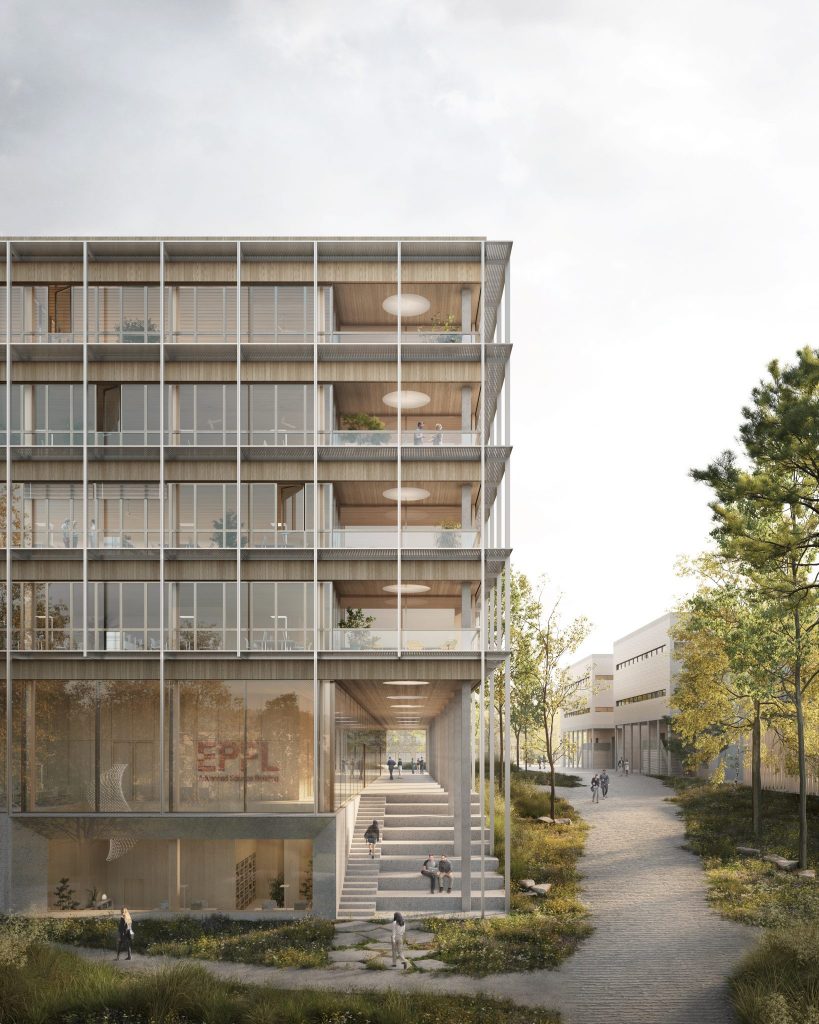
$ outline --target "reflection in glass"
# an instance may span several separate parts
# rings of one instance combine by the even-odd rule
[[[217,681],[173,682],[169,688],[168,726],[170,733],[171,810],[220,812],[265,811],[303,811],[313,809],[313,724],[312,683],[308,681]]]
[[[351,799],[365,787],[379,778],[382,772],[385,759],[386,732],[367,711],[336,683],[335,690],[335,800],[334,805],[336,809]]]

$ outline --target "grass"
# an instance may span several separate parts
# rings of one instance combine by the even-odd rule
[[[688,848],[703,858],[709,889],[709,902],[727,919],[768,929],[759,944],[740,964],[729,982],[735,1008],[742,1024],[819,1024],[819,887],[816,882],[802,880],[759,859],[738,857],[736,846],[749,846],[795,860],[798,840],[797,795],[767,791],[762,793],[760,837],[755,838],[751,826],[751,793],[749,788],[689,779],[665,779],[677,792],[672,799],[679,807],[685,822]],[[808,800],[810,867],[819,867],[819,797]]]
[[[793,921],[819,919],[819,885],[801,880],[761,860],[740,857],[735,850],[738,845],[761,848],[765,852],[795,859],[798,841],[797,798],[795,794],[763,791],[761,839],[755,840],[751,827],[751,789],[728,784],[716,785],[701,780],[667,779],[677,792],[673,800],[679,807],[685,822],[687,843],[691,850],[703,858],[709,887],[709,901],[725,917],[746,924],[775,928]],[[809,865],[819,868],[819,798],[809,798]]]
[[[334,933],[332,922],[309,918],[294,922],[243,921],[231,919],[224,915],[214,915],[201,919],[184,915],[171,919],[143,918],[134,923],[134,949],[142,954],[249,963],[277,967],[321,967],[326,965]],[[106,918],[52,919],[48,922],[49,937],[55,941],[78,946],[115,949],[117,941],[117,917]]]
[[[200,965],[185,964],[146,973],[117,970],[107,964],[89,963],[68,952],[40,946],[33,949],[25,966],[0,966],[0,1024],[301,1024],[405,1024],[408,1020],[422,1024],[448,1024],[456,1019],[460,1024],[559,1024],[558,1015],[487,998],[386,992],[374,994],[337,993],[302,990],[286,991],[216,979]]]
[[[819,924],[815,921],[803,921],[767,932],[759,944],[741,963],[731,978],[731,994],[738,1015],[743,1024],[819,1024]]]
[[[555,783],[556,787],[571,788],[584,787],[586,784],[579,776],[562,773],[555,771]],[[550,785],[550,773],[547,771],[530,769],[526,771],[524,777],[530,780],[533,784],[548,786]],[[524,774],[523,770],[512,766],[513,778],[516,773]]]
[[[477,976],[493,973],[558,967],[592,931],[587,909],[581,902],[577,862],[582,854],[588,829],[570,804],[558,798],[557,816],[572,819],[571,826],[548,826],[533,820],[548,813],[548,794],[536,789],[531,781],[512,776],[512,851],[511,874],[513,880],[512,911],[509,916],[479,920],[428,919],[426,925],[435,935],[435,956],[464,973]],[[554,888],[546,899],[527,897],[516,889],[514,881],[532,877],[538,882],[551,882]],[[503,872],[503,806],[498,795],[496,799],[496,847]]]

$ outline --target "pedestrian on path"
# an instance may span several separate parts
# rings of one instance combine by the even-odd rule
[[[392,782],[394,777],[393,775],[396,764],[396,762],[391,754],[387,761],[387,765],[389,773],[389,777]]]
[[[600,775],[600,786],[602,795],[604,799],[607,798],[608,791],[609,787],[609,777],[606,769],[603,769]]]
[[[599,803],[599,796],[600,778],[596,773],[591,780],[591,785],[592,803]]]
[[[118,940],[116,960],[119,960],[121,952],[125,951],[127,954],[126,960],[132,960],[131,954],[133,937],[133,924],[131,915],[127,908],[123,907],[121,910],[121,915],[118,924]]]
[[[623,773],[623,768],[624,764],[622,756],[618,761],[617,766],[618,775]]]
[[[630,772],[630,762],[627,758],[624,762],[624,774],[625,776],[629,776]]]
[[[378,822],[375,818],[371,825],[370,824],[364,834],[364,838],[368,845],[368,851],[371,858],[374,858],[375,845],[380,841],[380,831]]]
[[[403,764],[402,757],[399,755],[397,762],[397,767],[398,777],[401,778],[402,776],[402,772]]]
[[[408,962],[403,953],[403,943],[405,931],[405,922],[403,916],[400,912],[395,912],[393,918],[391,938],[392,960],[392,968],[397,967],[397,960],[400,959],[403,965],[403,969],[406,970],[408,966]]]

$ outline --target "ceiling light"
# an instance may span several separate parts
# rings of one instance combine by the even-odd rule
[[[382,492],[383,496],[389,500],[405,502],[418,501],[428,498],[431,492],[422,488],[408,487],[391,488]]]
[[[431,588],[427,585],[406,583],[400,584],[392,584],[383,586],[382,590],[387,593],[396,594],[409,595],[420,594],[429,592]]]
[[[394,408],[398,408],[399,403],[403,411],[407,411],[421,408],[429,403],[431,399],[429,395],[418,391],[406,390],[390,392],[383,396],[382,400],[385,405]]]
[[[428,681],[393,680],[392,680],[388,681],[383,681],[382,685],[395,686],[425,686],[430,685]]]
[[[384,300],[382,304],[384,311],[392,315],[406,317],[412,317],[421,315],[430,309],[431,301],[420,295],[412,293],[392,294]]]

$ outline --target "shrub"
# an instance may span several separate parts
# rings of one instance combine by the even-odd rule
[[[43,921],[13,915],[0,916],[0,969],[9,967],[20,968],[25,966],[33,949],[47,940],[47,931]]]
[[[731,994],[740,1019],[746,1024],[819,1024],[819,921],[801,922],[769,931],[754,950],[743,959],[731,979]]]

